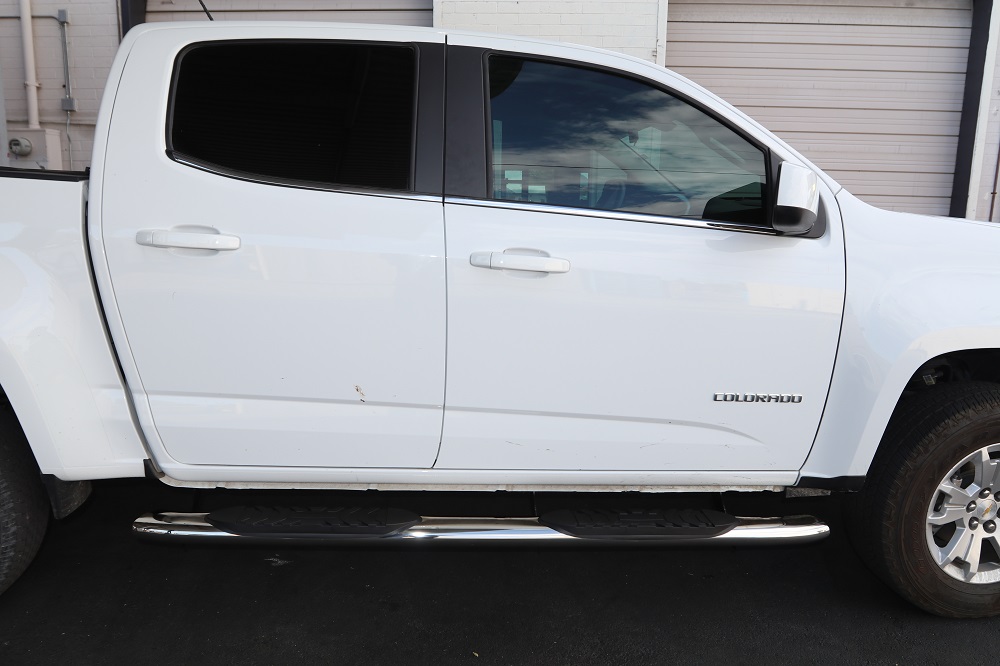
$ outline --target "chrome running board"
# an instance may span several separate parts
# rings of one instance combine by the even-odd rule
[[[133,532],[138,536],[165,540],[200,541],[251,544],[266,542],[326,544],[362,544],[370,546],[377,544],[431,542],[467,543],[474,541],[497,543],[530,543],[547,542],[564,545],[658,546],[717,545],[733,546],[779,544],[786,545],[804,544],[821,540],[829,534],[829,527],[812,516],[796,516],[780,518],[736,517],[737,524],[731,529],[719,535],[708,537],[672,537],[633,539],[623,538],[588,538],[574,537],[541,524],[534,518],[422,517],[418,524],[385,536],[305,535],[290,535],[280,538],[248,536],[218,529],[206,520],[207,513],[162,512],[146,514],[133,521]]]

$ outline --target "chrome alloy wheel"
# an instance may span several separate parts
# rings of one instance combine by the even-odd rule
[[[963,582],[977,584],[1000,582],[1000,516],[1000,443],[981,448],[964,458],[939,483],[927,511],[926,530],[926,541],[933,559],[943,571],[953,578]]]

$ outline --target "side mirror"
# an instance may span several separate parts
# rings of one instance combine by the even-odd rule
[[[819,203],[818,178],[811,169],[784,161],[780,166],[777,198],[772,217],[772,226],[778,232],[785,235],[802,235],[810,232],[817,221]]]

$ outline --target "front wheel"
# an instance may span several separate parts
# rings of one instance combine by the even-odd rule
[[[854,520],[860,549],[873,569],[901,595],[927,611],[947,617],[982,617],[1000,614],[1000,390],[1000,386],[979,382],[943,386],[907,400],[892,418],[857,505]]]

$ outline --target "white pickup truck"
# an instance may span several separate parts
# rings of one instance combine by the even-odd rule
[[[406,27],[263,23],[146,25],[127,34],[105,90],[90,173],[0,171],[0,377],[6,413],[0,449],[0,591],[30,563],[50,516],[63,517],[85,500],[90,480],[148,476],[190,488],[548,492],[561,499],[532,516],[424,514],[359,493],[352,506],[231,507],[206,514],[163,511],[138,517],[132,529],[148,537],[241,541],[326,539],[333,543],[462,540],[618,540],[642,544],[802,542],[822,538],[829,528],[812,517],[731,516],[718,499],[736,492],[856,492],[848,521],[869,564],[899,593],[930,612],[964,617],[1000,614],[1000,230],[987,223],[888,212],[866,205],[755,121],[692,82],[650,63],[604,51],[525,39]],[[594,503],[612,491],[646,493],[642,510]]]

